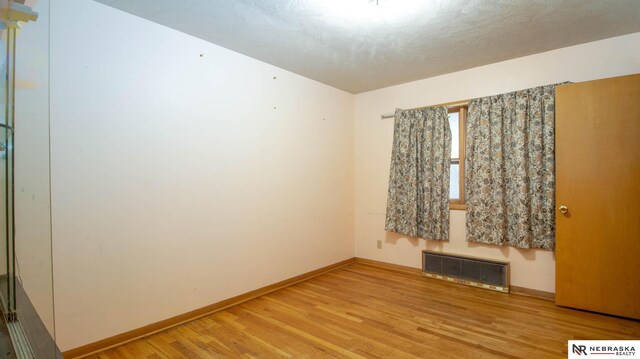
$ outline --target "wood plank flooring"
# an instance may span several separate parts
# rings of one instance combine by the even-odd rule
[[[566,358],[568,339],[640,339],[640,322],[555,306],[554,302],[521,295],[499,293],[425,278],[416,273],[394,271],[356,263],[166,331],[90,357],[103,359],[142,358],[155,359],[174,358],[474,358]]]

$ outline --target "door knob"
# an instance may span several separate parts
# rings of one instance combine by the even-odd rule
[[[564,214],[566,214],[568,211],[568,207],[563,205],[562,204],[559,208],[559,211]]]

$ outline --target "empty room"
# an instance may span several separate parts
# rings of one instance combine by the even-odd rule
[[[0,0],[0,114],[0,306],[0,358],[141,358],[529,358],[636,357],[640,348],[640,0]]]

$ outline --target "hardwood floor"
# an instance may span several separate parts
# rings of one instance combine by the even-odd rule
[[[555,306],[553,302],[526,296],[494,292],[425,278],[416,273],[389,270],[359,263],[348,266],[152,336],[95,355],[90,358],[220,358],[224,357],[269,358],[276,357],[297,358],[566,358],[568,339],[640,339],[640,322]]]

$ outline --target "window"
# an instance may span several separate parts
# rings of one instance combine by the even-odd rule
[[[467,106],[457,106],[449,109],[449,121],[452,137],[452,143],[450,165],[450,189],[449,193],[450,203],[450,209],[462,210],[466,209],[464,198],[464,157],[466,124]]]

